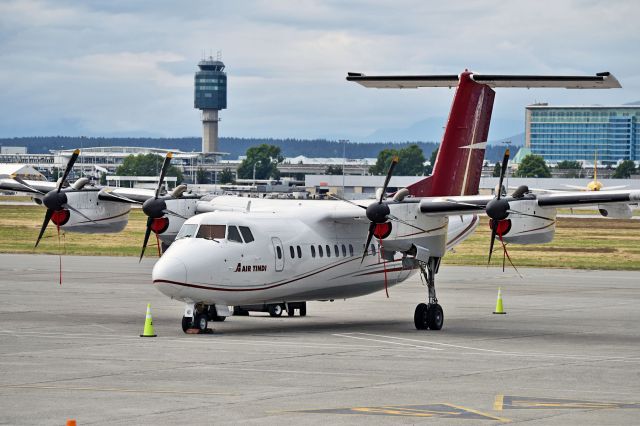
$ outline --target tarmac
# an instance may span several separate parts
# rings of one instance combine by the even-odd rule
[[[417,278],[391,288],[388,300],[383,292],[345,301],[308,303],[307,316],[272,318],[260,312],[248,317],[231,317],[221,323],[210,323],[216,332],[206,335],[185,335],[179,327],[184,305],[163,296],[149,283],[153,259],[98,257],[62,257],[63,285],[58,284],[58,256],[0,254],[0,424],[63,424],[71,418],[79,424],[342,424],[495,424],[504,422],[538,424],[637,424],[640,408],[640,274],[636,272],[521,269],[522,279],[512,269],[442,266],[437,278],[438,297],[444,310],[445,322],[442,331],[417,331],[413,324],[414,305],[425,300],[426,289]],[[156,338],[141,338],[147,303],[151,305]],[[507,315],[492,315],[500,286]]]

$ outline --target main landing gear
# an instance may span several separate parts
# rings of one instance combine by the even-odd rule
[[[438,271],[441,258],[433,257],[429,257],[428,261],[419,263],[422,275],[425,279],[428,290],[428,304],[421,303],[416,306],[414,317],[414,322],[416,329],[421,330],[431,329],[432,330],[440,330],[444,322],[444,317],[442,308],[438,303],[435,287],[435,275]]]

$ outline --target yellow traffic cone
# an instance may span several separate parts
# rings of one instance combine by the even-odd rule
[[[504,312],[502,297],[501,292],[501,288],[499,288],[496,305],[495,312],[494,310],[493,314],[506,314],[505,310]]]
[[[157,337],[157,336],[154,332],[150,304],[147,305],[145,324],[144,327],[143,334],[140,335],[140,337]]]

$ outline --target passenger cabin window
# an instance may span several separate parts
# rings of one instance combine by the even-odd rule
[[[323,257],[323,249],[321,245],[319,245],[318,248],[319,256],[322,257]]]
[[[338,245],[336,245],[338,244],[334,245],[334,255],[337,257],[341,256],[340,255],[340,253]]]
[[[295,247],[297,248],[297,252],[298,258],[301,258],[302,256],[302,251],[300,246]]]
[[[196,238],[202,238],[210,240],[219,239],[224,239],[226,231],[226,225],[200,225],[197,233]]]
[[[239,232],[236,226],[229,226],[228,229],[228,240],[230,241],[242,243],[243,242]]]
[[[282,251],[279,245],[278,247],[277,245],[276,249],[277,253],[277,257],[278,259],[282,259]]]
[[[326,251],[327,257],[331,257],[331,253],[330,246],[328,245],[326,245]]]
[[[244,226],[239,226],[239,229],[241,233],[245,243],[249,243],[254,241],[254,238],[251,231],[248,227]]]
[[[313,246],[310,246],[312,258],[315,258],[316,256],[315,246],[311,245]]]
[[[342,252],[344,258],[345,256],[346,258],[347,254],[346,248],[344,244],[342,244]]]
[[[349,250],[350,256],[354,256],[354,249],[352,245],[353,244],[349,244]]]
[[[194,236],[197,230],[198,226],[199,225],[193,224],[184,224],[181,228],[179,232],[176,237],[176,240],[183,238],[189,238]]]
[[[294,259],[295,258],[294,247],[292,246],[288,247],[290,248],[290,253],[291,259]]]

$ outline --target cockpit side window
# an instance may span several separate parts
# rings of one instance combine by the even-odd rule
[[[211,240],[216,239],[224,239],[226,231],[226,225],[200,225],[197,233],[196,238],[202,238]]]
[[[239,226],[239,229],[241,233],[245,243],[249,243],[254,241],[254,238],[251,231],[248,227],[244,226]]]
[[[231,224],[228,228],[228,240],[230,241],[242,243],[243,242],[239,232],[236,226],[231,226]]]
[[[181,228],[179,232],[176,237],[176,240],[183,238],[188,238],[193,237],[196,232],[198,225],[196,224],[184,224]]]

